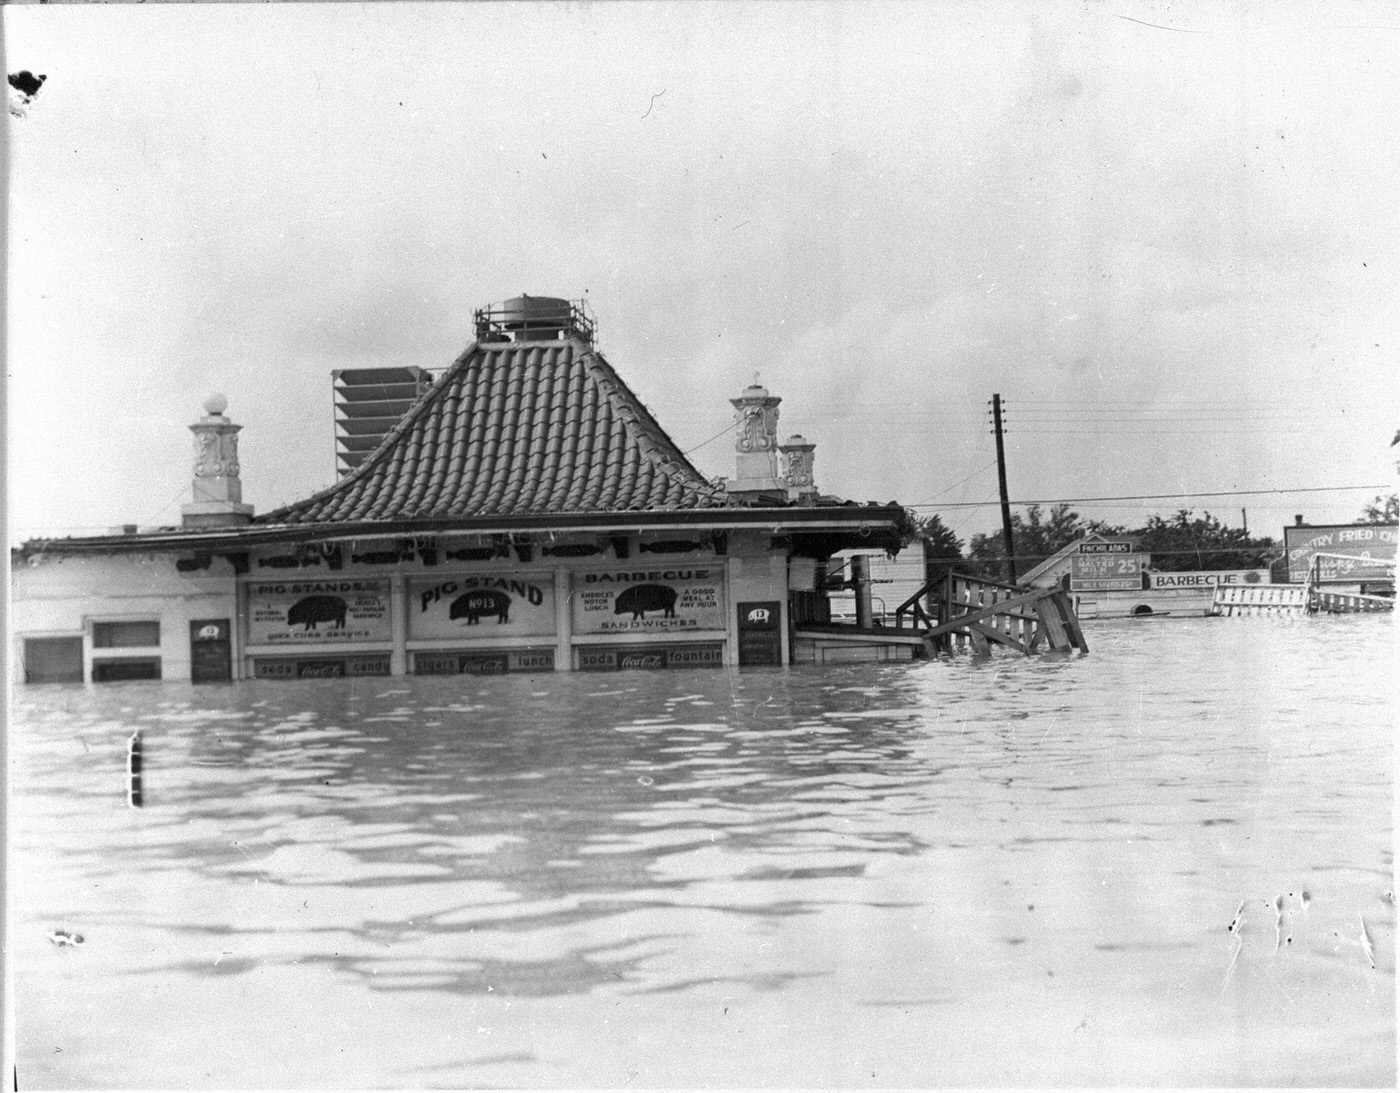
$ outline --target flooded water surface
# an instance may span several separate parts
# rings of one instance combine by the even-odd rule
[[[1392,786],[1391,618],[1171,620],[1090,624],[1092,654],[745,672],[707,671],[264,683],[17,688],[13,710],[10,916],[18,1087],[909,1086],[1060,1084],[1393,1085],[1396,1079]],[[139,729],[144,747],[144,808],[127,806],[126,740]]]

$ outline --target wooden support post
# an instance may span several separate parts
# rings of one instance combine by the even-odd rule
[[[1071,645],[1057,606],[1050,597],[1044,597],[1036,603],[1036,608],[1048,638],[1050,649],[1055,650],[1067,648]]]
[[[1087,642],[1068,593],[1061,590],[1054,593],[1053,598],[1065,628],[1072,643],[1083,653],[1087,654],[1089,650]]]

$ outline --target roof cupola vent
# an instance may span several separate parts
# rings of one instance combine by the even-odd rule
[[[555,341],[573,336],[592,345],[595,327],[583,301],[571,302],[565,299],[522,294],[503,303],[489,306],[475,312],[476,334],[479,341]]]

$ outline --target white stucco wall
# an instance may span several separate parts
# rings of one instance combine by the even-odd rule
[[[10,617],[11,679],[24,681],[23,648],[27,637],[81,637],[83,642],[83,678],[90,682],[94,656],[160,656],[162,680],[189,680],[191,659],[189,621],[222,617],[234,622],[233,631],[237,636],[235,582],[232,567],[221,559],[213,559],[207,569],[191,573],[178,572],[173,555],[36,557],[12,566]],[[159,620],[161,641],[158,647],[93,650],[93,622]]]
[[[95,659],[160,657],[162,680],[189,680],[191,672],[190,621],[225,618],[231,623],[233,676],[250,679],[256,666],[277,658],[389,657],[389,670],[396,675],[412,672],[416,655],[459,650],[467,654],[551,648],[556,671],[576,667],[581,649],[648,647],[676,650],[707,645],[721,650],[725,667],[738,664],[737,604],[756,601],[776,603],[782,662],[789,662],[787,553],[766,533],[733,533],[725,556],[704,549],[678,555],[646,553],[632,536],[628,553],[561,560],[536,550],[533,560],[442,561],[434,567],[412,559],[386,564],[346,564],[340,569],[273,566],[279,548],[253,549],[241,577],[226,560],[214,558],[206,571],[179,572],[176,555],[40,556],[12,566],[11,657],[13,679],[23,683],[25,639],[69,637],[82,641],[83,681],[92,681]],[[652,579],[664,582],[673,573],[715,573],[721,585],[721,602],[700,627],[576,633],[571,605],[576,593],[599,575],[610,581]],[[555,604],[553,625],[518,636],[486,621],[450,634],[413,636],[409,622],[415,588],[421,597],[425,582],[458,581],[463,588],[471,578],[501,573],[550,584]],[[349,640],[334,628],[292,626],[293,634],[270,634],[265,623],[251,621],[250,612],[271,595],[258,589],[271,584],[304,585],[314,594],[322,582],[366,581],[385,591],[390,623],[371,626],[363,639]],[[156,621],[161,625],[159,646],[94,649],[93,626],[103,622]]]

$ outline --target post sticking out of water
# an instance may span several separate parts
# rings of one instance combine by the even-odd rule
[[[854,597],[857,628],[871,629],[873,625],[873,607],[868,562],[868,557],[858,554],[850,558],[851,582],[854,589]]]
[[[130,807],[139,808],[143,806],[142,763],[142,741],[139,729],[129,737],[127,759],[128,781],[128,803]]]

